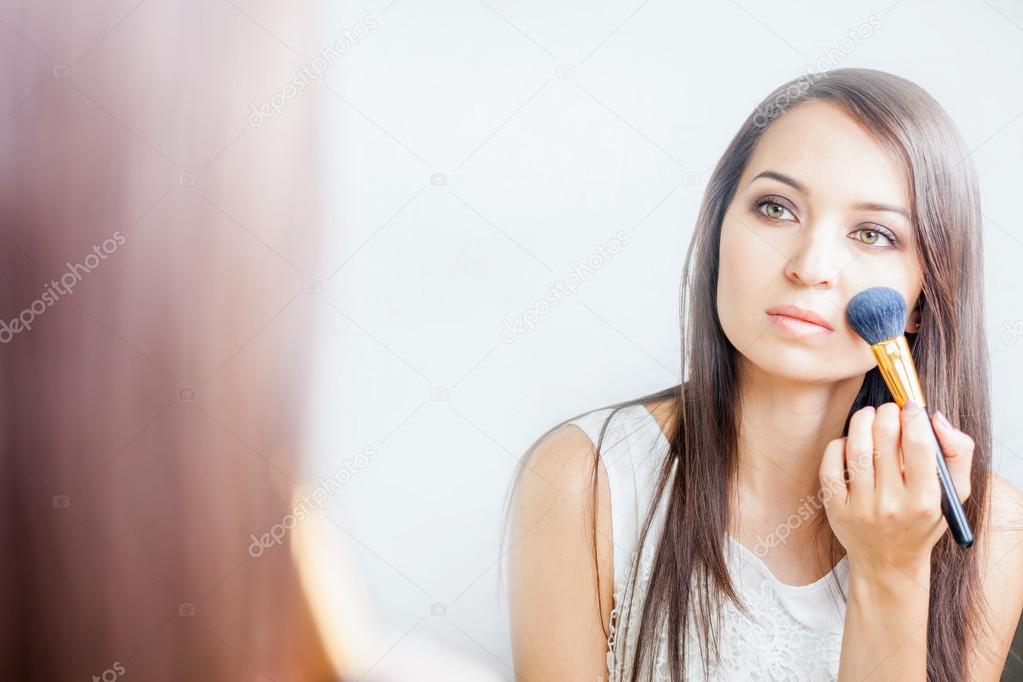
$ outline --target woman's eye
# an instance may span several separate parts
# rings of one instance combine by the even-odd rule
[[[874,229],[870,227],[856,229],[854,238],[864,244],[873,248],[884,249],[896,248],[899,243],[898,239],[883,228]],[[779,221],[796,219],[791,211],[785,205],[764,197],[755,204],[756,211],[772,220]]]
[[[884,240],[879,248],[890,248],[895,246],[895,240],[891,237],[878,230],[867,228],[862,228],[856,231],[857,239],[868,246],[875,246],[879,240]]]
[[[791,214],[791,212],[785,206],[770,200],[761,201],[757,206],[757,210],[768,217],[774,220],[783,220],[786,213]]]

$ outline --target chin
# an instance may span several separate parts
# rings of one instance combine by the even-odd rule
[[[831,383],[848,379],[857,374],[861,376],[866,370],[845,367],[841,357],[831,350],[825,350],[808,346],[798,348],[775,343],[758,343],[755,351],[748,355],[743,354],[744,359],[761,371],[772,376],[789,381],[816,384]]]

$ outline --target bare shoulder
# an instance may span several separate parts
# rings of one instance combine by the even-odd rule
[[[983,569],[990,572],[1004,572],[1017,577],[1023,573],[1023,494],[1012,482],[994,473],[991,480],[989,524],[986,551],[982,557]],[[1023,604],[1023,581],[1019,581],[1014,595]]]
[[[988,526],[986,532],[982,534],[975,549],[979,550],[980,572],[983,588],[986,620],[990,627],[981,622],[979,646],[972,650],[969,663],[971,680],[999,680],[1023,609],[1023,582],[1018,578],[1023,572],[1023,493],[1009,481],[996,474],[992,474],[990,490]]]
[[[992,473],[990,492],[990,509],[987,545],[985,555],[982,559],[987,570],[1010,569],[1017,577],[1023,570],[1023,494],[1015,485],[1001,476]],[[1023,580],[1018,588],[1023,598]]]
[[[1023,508],[1023,493],[1012,483],[998,474],[992,474],[991,493],[992,528],[1005,532],[1011,532],[1014,527],[1017,534],[1023,533]],[[1023,538],[1023,534],[1016,536]]]
[[[562,489],[578,490],[592,479],[593,468],[597,461],[596,448],[588,435],[579,426],[565,423],[544,436],[529,454],[525,464],[527,471],[540,478],[549,485]]]
[[[567,423],[546,434],[527,455],[513,502],[513,535],[509,549],[510,614],[515,672],[526,679],[596,679],[606,674],[606,623],[610,614],[612,595],[611,588],[612,552],[608,482],[592,441],[579,427]],[[593,505],[593,492],[597,493],[596,510]],[[596,466],[597,488],[593,487]]]

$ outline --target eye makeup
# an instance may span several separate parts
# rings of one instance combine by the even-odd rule
[[[763,209],[767,207],[776,207],[795,215],[795,210],[786,199],[777,195],[766,195],[757,199],[751,208],[759,217],[772,222],[789,222],[787,219],[770,215]],[[854,233],[864,232],[877,234],[888,240],[889,246],[873,247],[874,242],[866,242],[858,239],[863,245],[877,249],[896,249],[901,247],[901,240],[895,232],[884,226],[869,222],[858,226]]]

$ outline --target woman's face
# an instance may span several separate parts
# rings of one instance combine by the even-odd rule
[[[920,295],[922,278],[910,215],[908,183],[901,166],[860,123],[829,102],[810,100],[790,109],[764,132],[748,163],[722,222],[717,307],[724,332],[736,349],[749,361],[769,373],[803,381],[835,381],[863,374],[876,364],[867,344],[847,324],[845,312],[850,297],[869,287],[886,286],[901,292],[911,310]],[[801,323],[783,315],[769,314],[768,310],[787,305],[814,313],[832,328]],[[919,318],[915,312],[910,317],[910,327]]]

